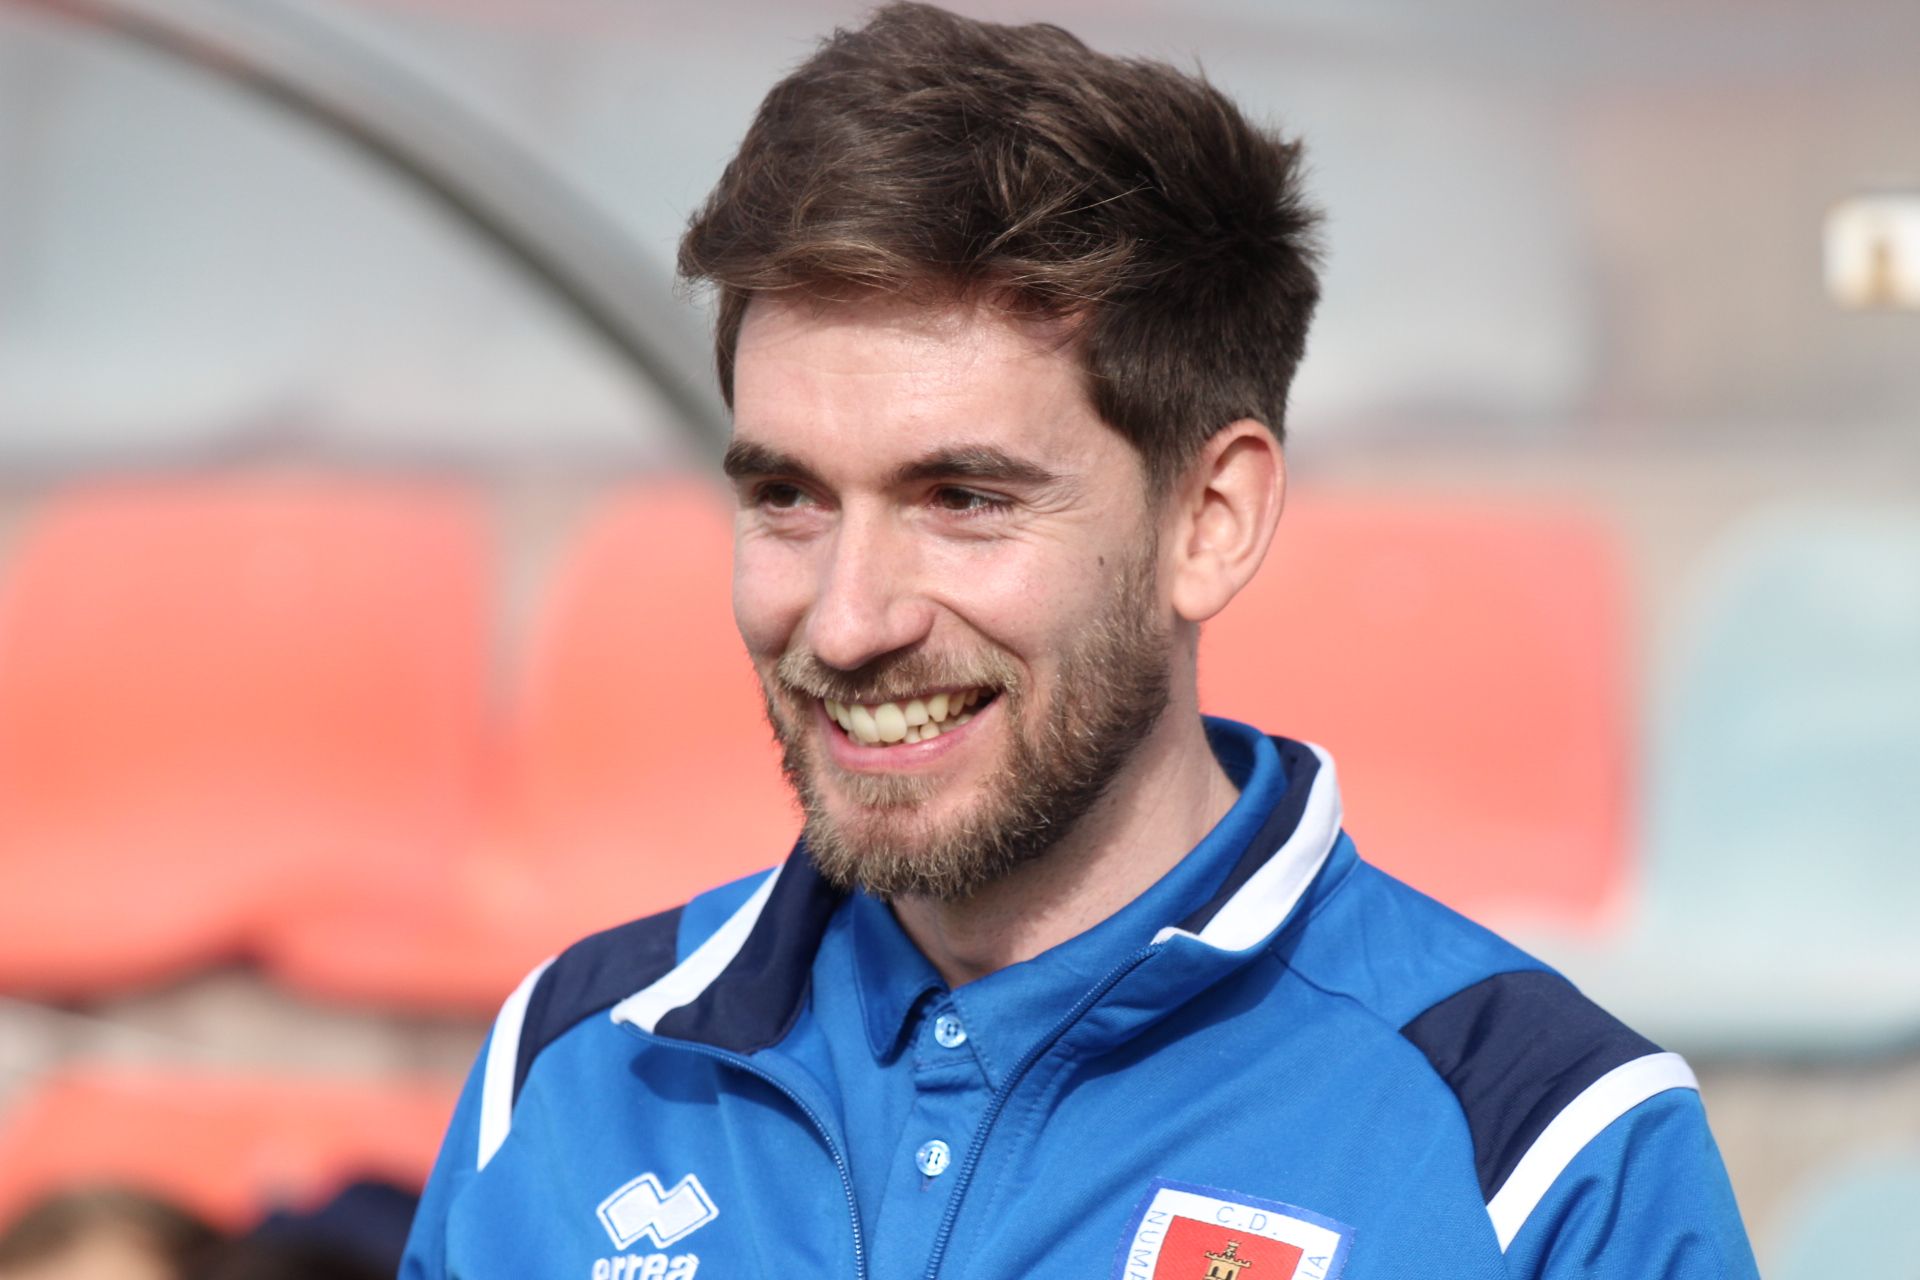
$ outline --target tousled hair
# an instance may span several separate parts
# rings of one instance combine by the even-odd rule
[[[1236,419],[1254,418],[1282,437],[1287,397],[1319,292],[1312,232],[1319,218],[1300,191],[1300,146],[1256,127],[1211,83],[1160,62],[1100,55],[1057,26],[980,23],[923,3],[889,3],[858,30],[838,30],[766,96],[735,157],[683,236],[678,257],[681,276],[717,286],[716,364],[729,405],[740,324],[752,299],[770,293],[839,300],[877,293],[927,300],[988,299],[1019,316],[1068,323],[1094,409],[1140,451],[1151,486],[1163,491],[1213,434]]]

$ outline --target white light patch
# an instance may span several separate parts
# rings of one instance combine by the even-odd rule
[[[1831,208],[1825,223],[1825,277],[1829,294],[1839,305],[1853,309],[1920,309],[1920,193],[1863,196],[1842,201]]]

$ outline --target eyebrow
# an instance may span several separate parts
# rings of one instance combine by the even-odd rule
[[[735,440],[730,443],[724,454],[722,468],[725,475],[736,482],[771,476],[789,477],[813,483],[818,481],[817,473],[793,456],[754,442]]]
[[[976,445],[944,448],[902,465],[889,477],[892,485],[899,486],[939,479],[971,480],[1038,487],[1054,484],[1061,478],[1053,471],[992,446]],[[735,482],[777,475],[818,484],[818,474],[796,457],[756,442],[736,440],[729,445],[723,459],[723,472]]]
[[[942,449],[906,464],[896,470],[892,478],[896,486],[936,479],[960,479],[1039,487],[1057,482],[1060,477],[1055,473],[1031,461],[1019,458],[995,447],[976,445]]]

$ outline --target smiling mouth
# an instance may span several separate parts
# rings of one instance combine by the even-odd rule
[[[930,740],[969,722],[977,710],[997,697],[997,689],[975,688],[939,693],[923,698],[874,704],[843,703],[828,699],[820,700],[831,718],[854,743],[866,746],[906,745]]]

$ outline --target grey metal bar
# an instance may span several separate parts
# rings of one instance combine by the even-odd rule
[[[710,351],[688,308],[676,299],[671,277],[650,261],[631,237],[574,193],[566,182],[518,146],[429,85],[307,14],[263,0],[0,0],[101,28],[209,73],[309,120],[398,174],[514,263],[613,346],[626,365],[663,396],[704,453],[717,458],[730,430],[710,373]]]

